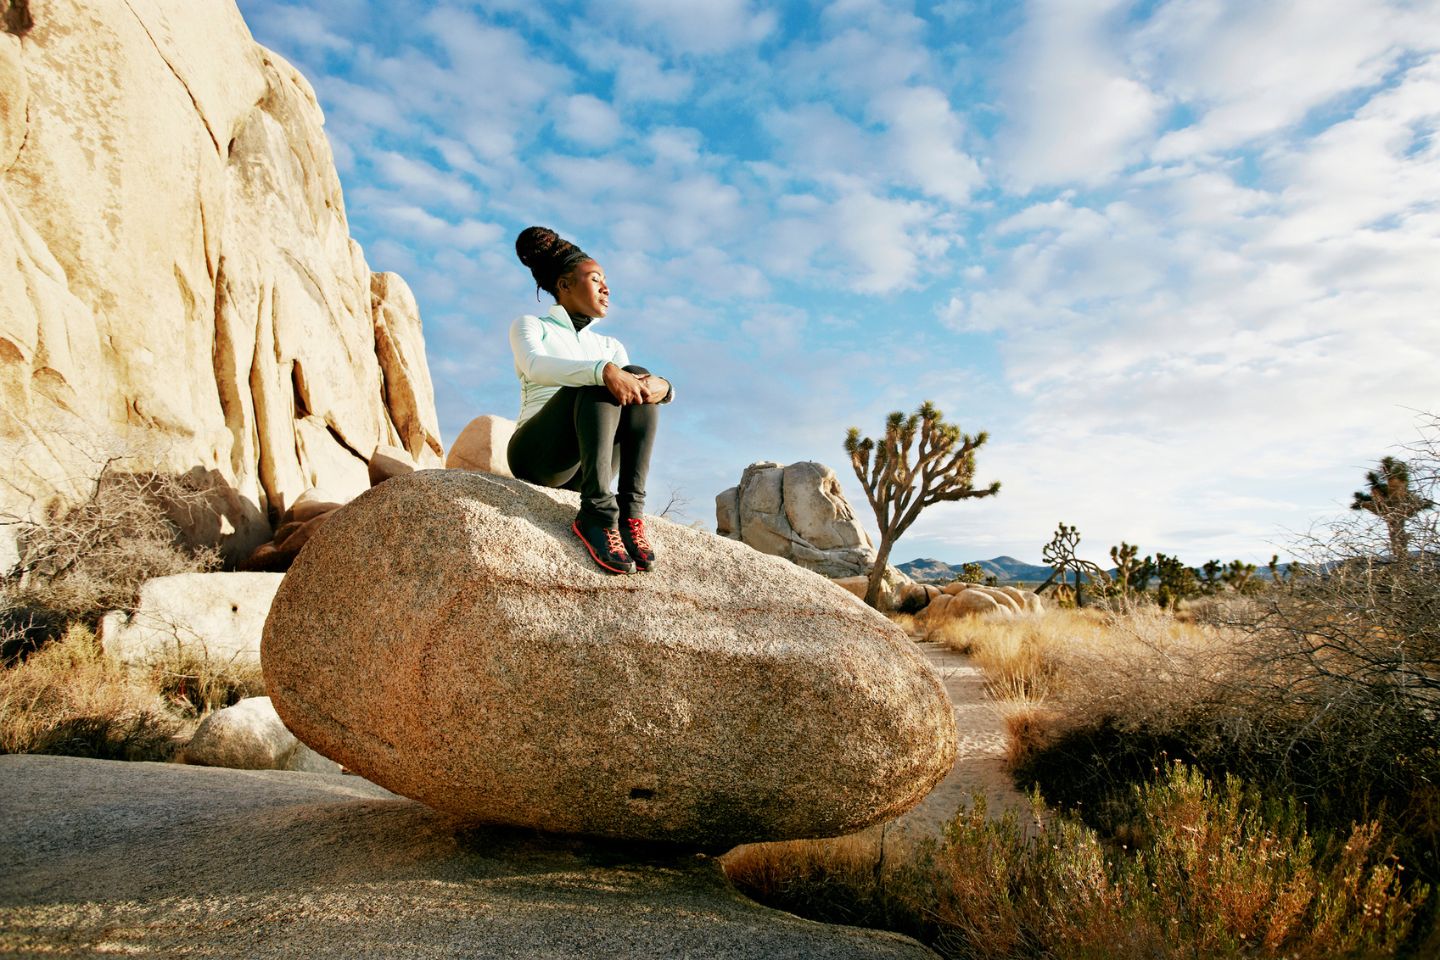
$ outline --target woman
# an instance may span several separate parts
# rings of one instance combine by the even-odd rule
[[[545,316],[523,315],[510,326],[510,341],[522,390],[517,429],[506,450],[513,476],[543,486],[579,490],[582,504],[572,527],[599,566],[616,574],[652,570],[657,558],[646,534],[643,515],[646,477],[659,419],[658,404],[672,400],[671,383],[629,363],[628,353],[618,340],[596,334],[590,325],[607,314],[610,296],[602,267],[580,249],[547,228],[531,226],[516,239],[517,257],[530,269],[537,286],[557,301]],[[618,471],[618,492],[610,492]]]

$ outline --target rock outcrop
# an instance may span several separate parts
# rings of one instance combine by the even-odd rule
[[[101,623],[100,640],[106,653],[125,663],[142,664],[158,656],[184,649],[213,663],[259,664],[262,629],[283,575],[276,573],[252,572],[244,573],[187,573],[150,579],[141,586],[137,608],[131,613],[117,611],[107,614]]]
[[[210,714],[201,723],[182,752],[181,759],[188,764],[255,770],[284,770],[315,773],[341,773],[340,765],[319,755],[302,743],[284,726],[268,697],[250,697]]]
[[[124,452],[129,468],[179,474],[210,490],[217,516],[192,520],[188,535],[196,542],[219,543],[231,559],[241,559],[271,534],[271,524],[305,489],[324,485],[352,497],[368,487],[367,458],[381,443],[401,447],[421,466],[439,465],[439,430],[415,301],[399,276],[372,273],[349,231],[340,188],[313,90],[289,64],[255,43],[232,0],[48,0],[27,4],[33,24],[0,21],[0,481],[0,510],[26,514],[50,499],[76,496],[103,461]]]
[[[837,578],[867,574],[875,558],[874,548],[843,494],[834,471],[822,463],[807,461],[786,466],[764,460],[747,466],[738,485],[716,495],[717,534],[743,542],[761,552],[783,558],[828,577]]]
[[[0,810],[7,812],[0,852],[0,955],[88,957],[103,955],[242,957],[252,960],[411,960],[421,957],[509,957],[543,960],[622,957],[631,960],[782,958],[821,960],[933,960],[936,954],[897,934],[820,924],[760,906],[736,893],[713,859],[620,844],[586,844],[500,828],[459,833],[437,813],[355,777],[31,756],[2,756],[0,760]]]
[[[957,738],[949,702],[936,676],[900,629],[821,577],[727,540],[660,520],[650,522],[660,564],[655,572],[619,578],[599,571],[570,530],[578,495],[481,473],[441,470],[418,472],[383,483],[334,513],[292,566],[275,598],[261,646],[267,691],[288,728],[318,751],[379,784],[463,819],[541,828],[547,831],[713,845],[845,833],[894,817],[920,801],[953,763]]]

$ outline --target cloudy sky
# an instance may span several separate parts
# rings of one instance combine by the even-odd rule
[[[966,431],[988,430],[976,481],[1002,481],[998,498],[933,506],[900,542],[894,560],[931,556],[955,562],[1007,554],[1034,561],[1059,520],[1078,525],[1095,560],[1122,539],[1200,563],[1209,558],[1263,560],[1316,520],[1342,512],[1372,461],[1415,436],[1417,411],[1440,410],[1440,0],[844,0],[767,4],[742,0],[608,0],[597,2],[354,0],[239,0],[255,36],[311,79],[325,112],[353,230],[374,269],[404,274],[419,299],[445,442],[478,413],[517,414],[519,393],[505,334],[515,315],[545,310],[513,252],[513,236],[532,222],[555,227],[602,261],[612,286],[612,310],[601,331],[623,339],[633,358],[676,382],[651,477],[652,510],[679,492],[685,517],[713,523],[713,497],[754,460],[819,460],[834,466],[858,512],[874,524],[841,446],[848,425],[879,433],[886,413],[932,400]]]

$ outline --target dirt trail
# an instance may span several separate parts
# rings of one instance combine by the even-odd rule
[[[956,763],[949,775],[914,809],[896,820],[892,826],[907,832],[939,834],[943,825],[961,805],[969,805],[973,794],[979,793],[985,797],[991,817],[1012,809],[1026,819],[1030,813],[1030,800],[1013,786],[1004,757],[1006,741],[1005,725],[998,706],[985,689],[983,673],[970,657],[935,643],[916,639],[917,648],[925,655],[941,678],[953,704],[959,735],[959,748]]]

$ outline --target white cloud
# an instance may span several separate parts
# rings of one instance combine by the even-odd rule
[[[744,45],[758,43],[774,31],[778,21],[774,13],[763,9],[757,10],[750,0],[611,0],[605,7],[627,17],[644,33],[653,36],[677,53],[716,54]]]
[[[1161,117],[1164,101],[1137,78],[1135,70],[1123,60],[1113,30],[1114,21],[1127,5],[1123,0],[1030,0],[1013,62],[1004,81],[1007,124],[1001,136],[1001,156],[1005,178],[1022,192],[1038,185],[1100,182],[1140,158]]]
[[[934,252],[924,227],[934,211],[923,203],[882,198],[863,191],[841,196],[831,212],[833,244],[841,254],[845,286],[860,293],[889,293],[910,285],[917,279],[924,256]]]
[[[457,175],[440,170],[426,163],[392,151],[379,151],[372,155],[372,161],[382,176],[412,200],[437,202],[446,206],[462,208],[472,207],[478,202],[474,190]]]
[[[586,147],[601,148],[613,145],[622,133],[622,124],[618,114],[610,105],[589,94],[580,94],[565,98],[557,108],[556,129],[565,139]]]
[[[1163,137],[1154,149],[1157,159],[1172,159],[1233,148],[1298,124],[1308,112],[1342,94],[1379,83],[1399,61],[1406,45],[1440,42],[1440,10],[1434,3],[1392,4],[1376,0],[1328,0],[1321,6],[1310,0],[1274,0],[1270,2],[1220,4],[1210,0],[1170,0],[1135,38],[1137,54],[1170,95],[1198,113],[1196,121]]]
[[[674,103],[689,95],[693,86],[693,74],[682,68],[667,66],[659,56],[642,47],[624,44],[611,40],[598,40],[582,43],[577,51],[588,64],[613,74],[613,90],[616,101],[623,103],[655,102]]]
[[[929,195],[955,203],[964,203],[983,179],[977,162],[960,148],[964,126],[943,94],[932,87],[909,87],[895,89],[872,100],[872,112],[887,124],[894,165],[906,173],[908,180]]]

